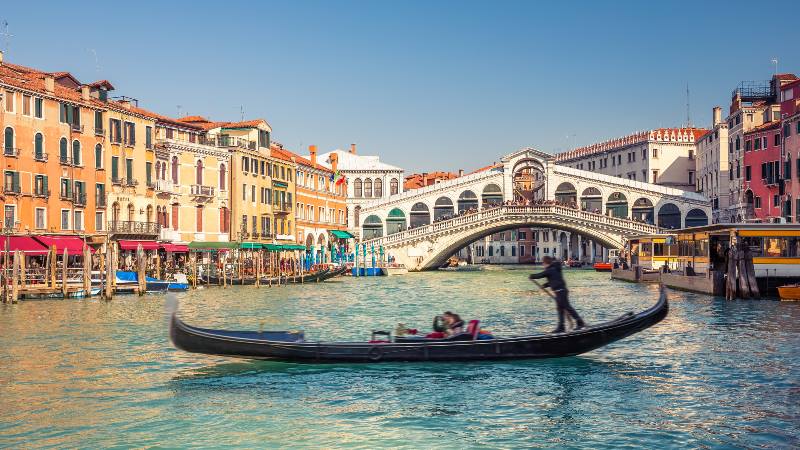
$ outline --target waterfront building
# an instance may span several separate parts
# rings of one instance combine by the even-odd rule
[[[758,127],[770,122],[780,120],[780,106],[777,101],[777,96],[782,86],[798,78],[791,74],[776,74],[770,81],[760,82],[742,82],[733,92],[727,120],[728,126],[730,160],[729,165],[729,189],[730,205],[727,210],[720,210],[720,222],[740,222],[756,220],[755,209],[754,198],[748,198],[745,169],[745,134]]]
[[[784,169],[785,191],[785,217],[788,222],[800,222],[800,80],[796,80],[781,86],[780,105]]]
[[[356,145],[352,144],[349,151],[344,151],[339,149],[319,155],[318,162],[328,168],[332,168],[332,160],[336,160],[338,169],[347,179],[347,218],[348,230],[357,235],[361,227],[360,220],[360,209],[364,204],[387,199],[391,196],[404,192],[403,184],[404,176],[404,169],[381,162],[378,156],[357,155],[356,150]],[[403,217],[402,228],[406,227],[406,221]]]
[[[221,242],[230,240],[230,201],[228,197],[230,182],[230,153],[227,148],[211,145],[217,141],[207,140],[207,131],[201,126],[161,116],[157,119],[155,136],[156,150],[155,174],[156,216],[160,229],[160,239],[176,243],[186,243],[194,241]]]
[[[783,214],[781,197],[782,193],[778,183],[782,183],[780,120],[771,120],[744,133],[744,150],[742,159],[743,169],[742,187],[747,208],[745,220],[761,222],[778,222]]]
[[[434,172],[429,172],[417,173],[405,176],[405,179],[403,185],[405,191],[411,190],[433,185],[445,181],[464,176],[464,171],[460,169],[458,173],[438,171]]]
[[[627,179],[692,191],[696,190],[695,171],[695,159],[697,148],[697,139],[708,130],[698,128],[689,127],[685,128],[662,128],[646,131],[575,149],[556,155],[556,162],[561,165]]]
[[[331,155],[331,168],[325,167],[317,162],[317,146],[311,145],[309,149],[309,158],[302,157],[279,146],[273,149],[273,153],[276,157],[294,162],[296,166],[295,187],[295,204],[296,242],[305,246],[313,262],[330,261],[330,245],[346,236],[346,194],[347,186],[343,175],[336,175],[338,170],[337,157],[335,153]]]
[[[729,154],[728,123],[722,119],[722,110],[718,106],[713,108],[712,119],[712,128],[697,139],[697,156],[696,160],[697,184],[697,190],[710,200],[712,204],[712,223],[718,223],[722,221],[720,211],[725,211],[729,206],[729,182],[730,178],[729,169]]]

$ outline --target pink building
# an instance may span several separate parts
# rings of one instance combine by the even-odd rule
[[[743,188],[745,200],[748,210],[748,216],[760,222],[776,222],[783,214],[780,184],[782,178],[780,121],[775,120],[756,127],[749,131],[744,133],[743,174]]]
[[[788,221],[800,222],[800,80],[796,80],[781,87],[780,98],[780,106],[783,140],[783,152],[785,163],[786,195],[785,202],[786,207],[785,216]]]

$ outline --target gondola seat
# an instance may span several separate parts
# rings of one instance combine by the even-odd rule
[[[480,321],[478,320],[471,320],[468,325],[466,333],[470,335],[470,337],[471,335],[473,340],[477,339],[480,329],[479,327]]]

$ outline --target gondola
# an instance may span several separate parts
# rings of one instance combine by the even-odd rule
[[[303,275],[295,276],[267,277],[262,277],[260,283],[265,284],[300,283],[305,283],[323,281],[335,275],[331,273],[332,271],[326,268],[320,271],[304,273]],[[225,278],[225,284],[230,285],[254,285],[256,280],[255,277],[247,277],[241,278],[233,276]],[[205,276],[203,281],[213,285],[222,285],[222,278],[217,276]],[[341,274],[339,271],[336,275]]]
[[[186,324],[177,317],[177,311],[172,313],[170,323],[170,337],[174,346],[184,351],[211,355],[305,363],[342,362],[359,363],[401,361],[468,361],[548,358],[578,355],[607,345],[653,326],[666,317],[669,308],[665,289],[662,285],[659,299],[654,306],[637,314],[631,312],[611,321],[568,332],[500,338],[479,339],[476,324],[474,333],[464,333],[445,339],[431,339],[419,337],[397,337],[381,342],[306,342],[302,331],[229,331],[198,328]]]

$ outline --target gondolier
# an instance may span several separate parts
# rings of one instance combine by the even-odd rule
[[[555,263],[552,257],[548,256],[544,256],[542,260],[544,264],[544,269],[541,273],[532,274],[528,277],[532,280],[543,278],[547,278],[547,283],[543,284],[546,289],[548,287],[554,291],[558,315],[558,326],[552,333],[560,333],[565,331],[565,314],[570,314],[576,322],[576,329],[584,328],[585,323],[575,310],[570,304],[568,298],[568,290],[562,274],[560,263]]]

